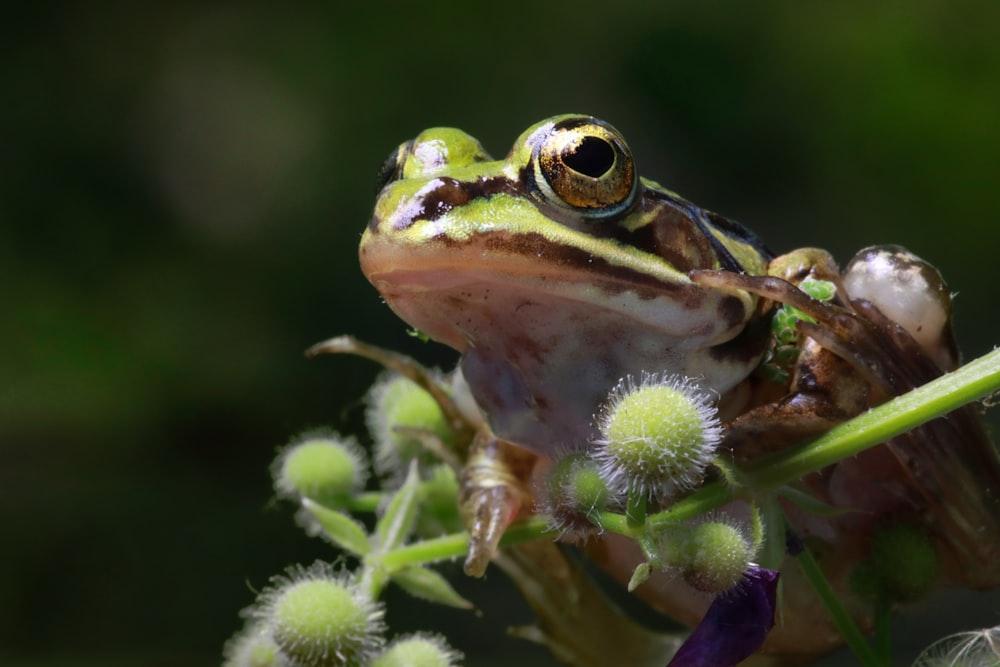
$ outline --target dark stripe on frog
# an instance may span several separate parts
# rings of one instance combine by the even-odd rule
[[[741,242],[752,246],[768,262],[775,257],[775,253],[753,232],[742,224],[718,214],[710,211],[703,211],[705,215],[713,226],[720,230],[727,236]]]
[[[661,258],[677,270],[685,273],[693,269],[714,268],[717,253],[710,234],[706,234],[703,227],[695,222],[691,212],[701,210],[687,202],[670,197],[665,197],[658,191],[640,187],[634,202],[629,208],[611,217],[588,220],[581,223],[579,217],[553,206],[548,206],[536,199],[531,200],[547,217],[596,238],[615,240],[621,245],[639,249]],[[648,223],[632,231],[617,223],[640,207],[646,210],[657,207],[661,209],[659,215]],[[522,192],[538,192],[534,170],[524,166],[519,173]]]
[[[554,245],[551,240],[539,233],[524,233],[514,234],[504,231],[493,231],[477,234],[474,241],[482,247],[484,265],[489,263],[488,254],[493,253],[503,256],[520,255],[539,265],[538,274],[545,274],[544,266],[570,267],[587,272],[589,283],[611,294],[632,292],[642,299],[653,299],[670,292],[672,299],[684,304],[687,308],[697,308],[702,304],[705,294],[704,290],[690,283],[662,281],[647,273],[610,262],[603,258],[570,245]],[[474,243],[468,239],[458,242],[443,234],[432,239],[447,247],[456,246],[467,252]]]
[[[466,182],[447,177],[440,177],[440,184],[422,197],[422,207],[411,218],[397,218],[396,230],[401,231],[420,221],[433,221],[446,214],[455,208],[463,206],[476,199],[488,199],[497,194],[504,193],[516,195],[515,185],[506,177],[497,177]],[[379,221],[373,218],[368,225],[371,231],[377,234]]]
[[[754,233],[739,223],[712,212],[703,209],[683,199],[658,190],[645,189],[648,197],[668,203],[684,211],[688,217],[698,228],[711,244],[720,262],[720,268],[739,273],[746,273],[746,268],[741,265],[708,227],[713,227],[729,237],[753,247],[768,261],[773,258],[773,254]]]

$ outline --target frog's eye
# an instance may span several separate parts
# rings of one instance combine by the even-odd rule
[[[545,195],[556,203],[591,217],[607,217],[620,212],[631,203],[637,184],[632,156],[621,135],[611,126],[592,118],[581,117],[566,119],[555,124],[550,133],[537,145],[534,162],[536,181]]]
[[[392,152],[383,163],[376,176],[376,186],[375,193],[376,195],[388,184],[401,178],[403,173],[403,168],[406,158],[410,151],[411,142],[405,142],[392,151]]]

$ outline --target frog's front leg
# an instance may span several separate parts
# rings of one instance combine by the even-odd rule
[[[691,277],[697,283],[725,289],[744,290],[801,311],[807,318],[798,322],[798,359],[794,362],[784,398],[755,406],[729,422],[726,444],[734,449],[737,459],[746,461],[818,435],[865,409],[922,384],[952,367],[957,356],[950,332],[950,293],[935,268],[898,246],[876,246],[859,251],[842,277],[829,254],[819,249],[801,249],[775,259],[768,267],[769,276],[752,276],[721,271],[694,271]],[[830,304],[813,298],[798,287],[809,277],[833,284],[835,293]],[[886,316],[883,311],[894,314],[895,319]]]
[[[851,363],[813,339],[796,334],[798,340],[793,347],[796,356],[788,369],[786,387],[775,386],[774,381],[761,380],[756,393],[763,398],[751,399],[750,408],[728,422],[723,447],[731,449],[736,460],[746,462],[817,436],[833,426],[858,414],[870,404],[869,384],[854,370]],[[831,256],[821,249],[805,248],[774,258],[768,268],[769,276],[753,276],[721,271],[696,271],[690,276],[696,283],[752,292],[782,304],[788,304],[813,312],[817,310],[830,311],[831,307],[808,296],[797,286],[807,279],[830,282],[842,293],[839,269]],[[776,400],[770,400],[776,390],[783,395]],[[780,350],[776,341],[772,353]]]
[[[538,460],[537,456],[498,438],[484,423],[472,442],[467,460],[461,472],[459,506],[469,532],[469,546],[463,570],[470,576],[482,576],[497,550],[499,542],[507,528],[530,499],[527,483]]]
[[[731,450],[737,462],[748,462],[820,435],[834,426],[859,414],[870,406],[869,384],[856,373],[850,363],[809,339],[802,348],[792,378],[788,394],[779,400],[754,407],[726,423],[726,433],[721,447]]]
[[[410,357],[365,343],[350,336],[338,336],[312,346],[306,353],[308,357],[334,353],[358,355],[372,360],[408,378],[430,394],[444,414],[455,435],[456,445],[452,450],[440,443],[432,449],[441,459],[456,469],[460,479],[459,506],[469,532],[469,544],[465,566],[466,574],[482,576],[497,550],[499,542],[510,523],[527,504],[530,497],[528,485],[539,457],[526,450],[496,437],[483,419],[460,373],[453,376],[450,389],[431,372]],[[431,442],[435,436],[426,434]]]

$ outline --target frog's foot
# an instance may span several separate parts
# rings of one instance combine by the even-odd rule
[[[816,323],[801,321],[796,325],[801,333],[849,363],[857,373],[883,394],[876,403],[914,388],[940,375],[941,370],[920,347],[907,330],[881,313],[876,305],[865,299],[851,298],[839,287],[837,299],[842,305],[820,301],[810,296],[788,281],[774,276],[753,276],[725,271],[705,271],[692,271],[690,277],[695,283],[719,288],[744,290],[800,310],[815,319]]]
[[[484,426],[474,439],[469,458],[461,475],[460,507],[470,532],[469,544],[464,570],[470,576],[482,576],[498,548],[499,542],[507,528],[528,501],[529,496],[526,485],[537,458],[534,454],[497,438]]]
[[[876,306],[863,299],[850,299],[842,285],[837,288],[836,304],[814,299],[791,282],[775,276],[752,276],[723,271],[695,271],[691,276],[696,283],[720,288],[745,290],[804,312],[816,322],[800,320],[796,326],[803,339],[787,393],[783,398],[754,407],[727,423],[724,446],[732,449],[737,459],[746,462],[817,436],[891,396],[913,388],[935,377],[939,372],[904,329],[881,314]],[[822,278],[835,278],[828,267],[823,266]],[[800,279],[810,274],[802,269],[792,279]]]
[[[809,371],[796,374],[790,392],[779,400],[759,405],[744,412],[726,423],[723,447],[732,451],[736,462],[747,463],[818,436],[836,425],[861,413],[869,407],[870,393],[868,383],[856,373],[848,362],[812,341],[807,341],[799,356],[799,362]]]
[[[837,295],[839,305],[817,301],[784,279],[711,271],[692,272],[692,281],[724,289],[742,289],[799,309],[817,321],[798,321],[797,330],[806,338],[788,395],[779,401],[755,407],[726,424],[724,446],[731,447],[737,460],[751,461],[766,453],[800,443],[871,406],[916,388],[941,375],[955,357],[951,344],[949,321],[940,314],[929,316],[925,327],[943,319],[929,345],[918,325],[905,326],[887,316],[893,299],[907,303],[900,294],[913,285],[913,275],[919,271],[935,299],[924,310],[949,312],[950,296],[939,276],[915,257],[895,248],[873,248],[862,251],[846,272],[844,282],[851,289]],[[888,457],[865,451],[865,463],[844,475],[863,480],[857,487],[888,487],[901,505],[922,518],[950,555],[949,576],[959,583],[976,588],[988,588],[1000,581],[1000,457],[983,429],[982,421],[971,406],[966,406],[883,443]],[[857,261],[892,263],[899,271],[866,272],[854,265]],[[851,498],[860,505],[871,505],[862,495]]]

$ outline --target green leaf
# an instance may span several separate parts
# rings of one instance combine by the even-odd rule
[[[652,571],[652,569],[649,563],[644,561],[636,567],[628,584],[627,591],[632,592],[648,579]]]
[[[473,604],[461,596],[441,574],[429,568],[418,566],[413,566],[401,570],[391,575],[391,580],[415,597],[448,606],[464,609],[473,609]]]
[[[410,534],[415,523],[420,497],[420,480],[416,460],[412,460],[405,481],[392,498],[389,503],[385,513],[376,524],[375,531],[378,538],[378,549],[380,553],[386,553],[402,545]]]
[[[307,498],[302,498],[302,505],[320,524],[328,536],[341,548],[360,557],[367,555],[372,551],[373,547],[362,525],[348,515],[325,507]]]
[[[406,330],[406,334],[417,339],[424,343],[430,342],[430,337],[425,333],[415,328],[411,328]]]

